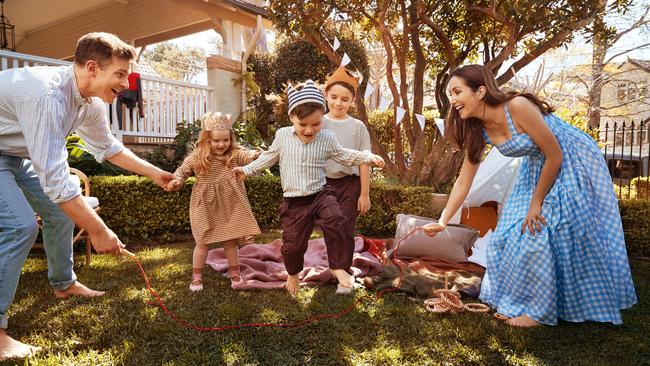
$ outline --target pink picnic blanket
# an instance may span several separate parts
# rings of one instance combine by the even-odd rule
[[[242,281],[232,285],[233,289],[272,289],[283,288],[287,275],[280,249],[282,244],[281,239],[277,239],[268,244],[249,244],[240,248],[239,253]],[[324,238],[309,240],[308,248],[304,258],[304,268],[300,274],[301,282],[305,284],[321,284],[329,282],[332,278],[329,268]],[[355,237],[355,250],[351,270],[353,276],[358,277],[372,276],[381,273],[382,266],[378,259],[370,251],[364,251],[364,239],[360,237]],[[227,274],[228,266],[222,247],[209,251],[206,263],[215,270]]]

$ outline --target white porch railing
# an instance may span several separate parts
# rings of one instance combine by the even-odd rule
[[[142,75],[141,80],[142,84],[143,104],[145,117],[140,119],[137,106],[133,110],[131,114],[125,106],[121,112],[123,117],[121,129],[118,122],[117,115],[116,103],[107,104],[111,126],[114,135],[121,141],[132,143],[153,143],[170,142],[176,135],[176,125],[183,122],[190,123],[198,119],[205,113],[210,110],[210,101],[213,89],[207,86]],[[11,68],[48,65],[57,66],[70,66],[71,62],[19,53],[14,52],[0,51],[0,71]]]

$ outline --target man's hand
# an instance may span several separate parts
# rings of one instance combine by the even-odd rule
[[[238,166],[233,168],[232,171],[237,179],[242,181],[245,179],[246,175],[245,175],[243,167]]]
[[[182,186],[182,184],[181,180],[178,179],[174,179],[168,183],[165,189],[168,192],[175,192],[180,190]]]
[[[160,170],[155,174],[149,177],[160,187],[167,191],[171,191],[168,188],[170,182],[175,180],[176,178],[173,174],[163,170]]]
[[[91,242],[93,246],[98,253],[108,253],[114,255],[118,255],[122,253],[122,249],[126,247],[125,246],[113,231],[106,227],[106,228],[95,233],[90,233]]]

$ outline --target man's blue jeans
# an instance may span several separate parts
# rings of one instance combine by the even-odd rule
[[[48,265],[48,276],[50,283],[55,290],[65,290],[77,280],[73,268],[72,238],[74,227],[74,223],[59,206],[50,200],[44,192],[30,160],[11,156],[0,155],[0,329],[7,329],[7,311],[14,298],[21,271],[28,254],[38,234],[38,228],[35,218],[34,212],[38,213],[43,223],[43,239]]]

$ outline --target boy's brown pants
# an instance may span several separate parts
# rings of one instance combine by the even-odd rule
[[[349,239],[345,229],[346,218],[342,213],[332,187],[326,186],[323,190],[313,195],[301,197],[285,197],[280,208],[280,219],[283,230],[282,236],[283,244],[281,250],[288,275],[294,275],[302,271],[304,263],[304,255],[308,246],[308,241],[315,224],[319,226],[323,233],[327,249],[329,265],[331,269],[349,269],[352,257],[348,258],[346,246],[349,245]]]

